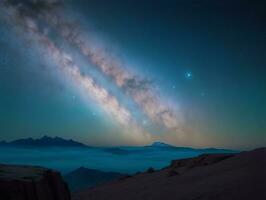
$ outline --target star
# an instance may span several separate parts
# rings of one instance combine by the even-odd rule
[[[185,76],[187,79],[191,79],[192,77],[192,73],[191,72],[187,72],[186,71]]]

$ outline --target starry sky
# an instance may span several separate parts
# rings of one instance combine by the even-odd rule
[[[26,137],[57,136],[74,139],[90,145],[108,146],[121,145],[145,145],[157,140],[180,146],[233,148],[238,149],[252,148],[266,145],[266,59],[266,5],[261,1],[254,1],[166,0],[151,1],[107,0],[64,0],[0,0],[0,140],[10,140]]]

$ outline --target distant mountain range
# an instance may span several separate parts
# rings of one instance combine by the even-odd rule
[[[177,149],[182,150],[180,149],[185,150],[197,150],[190,147],[179,147],[175,146],[165,143],[158,141],[155,142],[150,145],[144,147],[148,147],[154,148],[169,149]]]
[[[174,146],[161,142],[157,141],[153,143],[151,143],[153,144],[149,146],[156,147],[174,147]]]
[[[75,191],[87,188],[96,186],[97,185],[109,182],[120,178],[125,176],[127,175],[115,172],[106,172],[98,170],[90,169],[82,167],[81,167],[77,169],[64,176],[64,179],[67,183],[69,187],[72,192]]]
[[[15,140],[10,142],[2,141],[0,143],[1,146],[10,146],[29,147],[48,147],[52,146],[65,147],[88,147],[86,145],[76,141],[72,140],[73,139],[68,140],[58,137],[53,137],[43,136],[42,138],[38,139],[28,138]]]
[[[240,151],[228,149],[212,148],[200,148],[184,147],[179,147],[171,145],[158,141],[155,142],[150,145],[145,147],[154,148],[159,148],[163,150],[164,149],[178,150],[189,151],[198,151],[204,153],[236,153]]]
[[[163,150],[188,151],[196,151],[202,153],[227,153],[225,152],[232,153],[240,152],[238,151],[225,149],[207,148],[199,148],[183,147],[179,147],[171,145],[158,141],[156,141],[150,145],[142,147],[135,146],[129,147],[103,147],[103,151],[113,154],[121,155],[125,155],[135,153],[140,153],[151,149],[155,150],[158,149]],[[75,141],[71,139],[67,140],[60,137],[53,137],[43,136],[42,138],[36,139],[31,138],[19,139],[9,142],[4,141],[0,141],[0,146],[4,146],[25,147],[73,147],[92,148],[82,143]]]

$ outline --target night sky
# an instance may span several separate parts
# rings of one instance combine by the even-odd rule
[[[56,0],[0,0],[0,140],[9,140],[26,137],[57,136],[74,139],[90,145],[145,145],[157,140],[180,146],[238,148],[252,148],[266,145],[266,5],[261,1],[229,1],[163,0],[159,1],[143,0],[132,1],[124,0],[76,0],[60,2]]]

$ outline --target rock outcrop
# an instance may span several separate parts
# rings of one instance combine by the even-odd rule
[[[70,200],[70,193],[66,184],[63,180],[59,172],[39,167],[24,166],[14,165],[4,165],[0,164],[0,199],[3,200]]]
[[[189,158],[177,160],[172,161],[170,167],[168,167],[170,176],[175,175],[181,174],[186,172],[196,167],[200,167],[214,164],[221,161],[234,156],[236,154],[203,154],[199,156],[194,158]]]

